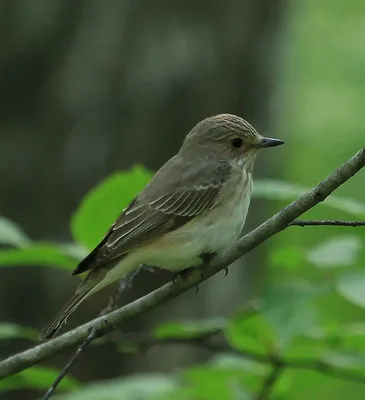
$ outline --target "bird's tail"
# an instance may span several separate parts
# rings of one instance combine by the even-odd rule
[[[68,317],[81,303],[90,293],[91,289],[87,291],[80,293],[76,293],[68,302],[62,309],[58,314],[54,320],[47,329],[43,330],[40,337],[41,340],[46,340],[51,338],[55,336],[57,332],[66,321]]]
[[[75,294],[62,309],[58,314],[54,320],[47,329],[43,330],[40,336],[40,340],[46,340],[51,338],[55,336],[57,332],[66,321],[68,317],[81,303],[84,300],[92,294],[98,291],[104,287],[108,282],[102,283],[103,279],[105,275],[106,271],[100,268],[96,270],[91,270],[84,280],[80,284],[76,290]]]

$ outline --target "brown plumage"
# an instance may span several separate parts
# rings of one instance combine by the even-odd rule
[[[233,245],[241,230],[247,214],[252,183],[251,173],[256,153],[259,148],[283,144],[279,140],[262,138],[250,124],[239,117],[227,113],[204,120],[195,126],[187,136],[180,151],[161,168],[142,192],[127,206],[99,244],[73,271],[74,275],[90,271],[78,287],[74,296],[59,313],[52,324],[43,334],[44,340],[54,336],[66,319],[87,297],[144,264],[174,270],[178,270],[201,264],[199,254],[222,251],[229,245]],[[220,233],[221,229],[228,231]]]

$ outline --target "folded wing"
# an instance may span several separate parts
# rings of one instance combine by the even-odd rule
[[[77,267],[73,273],[75,275],[122,258],[129,252],[150,242],[155,238],[179,228],[195,217],[215,207],[221,189],[229,175],[230,165],[224,162],[207,164],[200,169],[194,168],[190,174],[188,170],[180,176],[177,183],[171,182],[161,186],[162,194],[152,188],[158,184],[157,180],[164,178],[164,171],[160,170],[149,187],[132,201],[129,205],[121,214],[100,243]],[[199,172],[198,176],[191,176]]]

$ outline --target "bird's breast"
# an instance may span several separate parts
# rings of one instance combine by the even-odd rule
[[[206,215],[204,223],[204,230],[202,230],[201,235],[205,236],[205,247],[209,250],[217,252],[228,250],[232,247],[238,238],[243,228],[245,222],[249,207],[252,188],[252,181],[251,174],[244,174],[243,177],[237,177],[228,182],[222,193],[217,206],[212,212]]]

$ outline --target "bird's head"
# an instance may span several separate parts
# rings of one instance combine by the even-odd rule
[[[180,152],[181,154],[196,157],[214,157],[240,163],[247,165],[252,165],[258,150],[265,148],[278,146],[285,143],[278,139],[264,137],[260,135],[252,125],[240,117],[229,114],[220,114],[215,116],[204,119],[195,126],[186,137]]]

